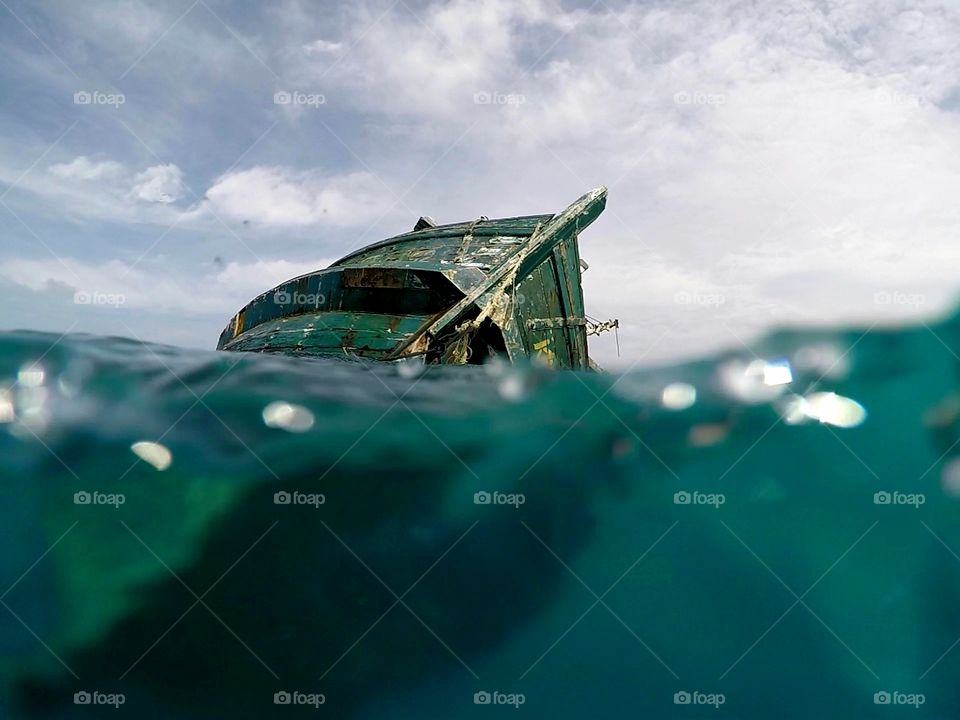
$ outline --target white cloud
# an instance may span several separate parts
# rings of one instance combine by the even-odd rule
[[[394,206],[410,222],[422,212],[446,221],[558,210],[588,188],[603,183],[611,186],[607,213],[581,237],[582,252],[592,265],[584,280],[588,311],[625,320],[621,337],[628,359],[638,355],[662,323],[682,334],[683,341],[664,340],[652,357],[702,352],[774,324],[930,314],[947,301],[956,285],[959,170],[954,162],[959,144],[960,5],[930,0],[859,0],[782,4],[735,0],[648,1],[599,4],[588,10],[552,0],[459,0],[393,5],[387,0],[342,4],[329,13],[317,13],[306,3],[288,0],[267,12],[251,47],[295,89],[328,95],[321,111],[270,104],[275,77],[235,76],[236,86],[263,94],[264,106],[236,105],[236,121],[254,138],[267,127],[260,112],[297,121],[280,125],[246,156],[247,168],[223,174],[223,166],[206,168],[206,199],[185,209],[165,179],[136,179],[146,167],[71,155],[45,173],[29,174],[20,184],[57,201],[57,210],[126,222],[191,223],[224,232],[211,215],[273,230],[284,239],[301,229],[366,227]],[[184,49],[210,56],[186,89],[165,80],[164,103],[189,106],[191,122],[205,122],[204,101],[223,112],[223,86],[235,51],[260,72],[263,68],[228,34],[198,42],[203,26],[184,20],[130,78]],[[879,307],[876,292],[921,292],[930,300],[923,306]],[[727,301],[706,311],[674,302],[675,293],[723,294]],[[521,95],[523,103],[475,105],[478,92]],[[46,146],[11,170],[0,167],[0,180],[13,181]],[[186,136],[164,149],[168,158],[195,150]],[[354,154],[330,139],[332,127]],[[401,203],[377,177],[406,198]]]
[[[214,282],[218,287],[233,288],[244,297],[243,304],[263,292],[274,287],[287,280],[327,267],[338,258],[329,258],[295,262],[284,260],[259,261],[248,263],[230,262],[215,275]]]
[[[345,41],[350,52],[333,58],[307,49],[300,57],[307,63],[294,69],[302,77],[311,77],[328,84],[338,84],[349,91],[350,103],[369,109],[383,109],[399,115],[446,116],[467,111],[472,105],[474,92],[504,90],[508,78],[514,73],[518,57],[525,45],[520,36],[552,28],[559,34],[570,19],[583,13],[553,12],[540,0],[454,0],[454,2],[422,5],[410,10],[383,12],[383,8],[369,3],[350,9],[351,24]]]
[[[953,299],[960,211],[953,199],[960,177],[954,158],[960,142],[960,116],[940,106],[955,94],[960,58],[950,50],[960,38],[960,8],[922,0],[906,5],[896,0],[829,3],[822,9],[749,2],[631,3],[585,12],[536,1],[513,5],[489,0],[417,7],[418,17],[394,12],[370,30],[365,16],[357,19],[349,36],[357,45],[335,68],[318,58],[305,58],[357,108],[402,133],[427,163],[460,138],[456,152],[469,158],[469,172],[439,172],[430,190],[455,218],[488,211],[490,199],[510,196],[509,212],[555,211],[591,185],[611,184],[607,214],[582,236],[582,251],[593,267],[585,277],[587,309],[621,317],[635,334],[621,339],[636,357],[650,340],[649,325],[665,321],[685,339],[665,342],[653,355],[657,359],[733,345],[774,324],[842,322],[929,315]],[[705,310],[676,304],[674,294],[688,290],[725,296],[727,302]],[[474,106],[477,90],[520,94],[524,103]],[[896,291],[924,294],[925,304],[878,305],[876,295]],[[482,28],[473,42],[462,42],[467,28]]]
[[[254,167],[248,169],[231,172],[218,178],[206,192],[206,207],[222,217],[276,227],[292,227],[319,224],[346,226],[368,223],[391,207],[389,192],[371,173],[361,172],[330,176],[313,171],[299,171],[282,167]]]
[[[108,160],[100,161],[93,161],[84,156],[79,156],[70,162],[51,165],[48,169],[50,173],[58,177],[66,179],[92,180],[113,179],[121,177],[125,172],[123,165],[115,161]]]
[[[47,168],[46,176],[21,178],[19,187],[60,200],[62,208],[82,216],[119,221],[152,221],[166,224],[173,221],[171,216],[157,214],[151,210],[143,210],[142,205],[157,203],[163,205],[174,203],[182,194],[182,171],[174,164],[151,166],[138,172],[115,160],[94,160],[81,155],[68,162],[54,163]]]
[[[183,189],[182,182],[182,173],[176,165],[168,164],[166,165],[159,165],[148,168],[134,178],[133,196],[143,201],[157,203],[173,203],[180,197]]]
[[[300,262],[277,260],[246,263],[231,262],[221,269],[188,276],[152,267],[146,262],[136,267],[117,259],[102,264],[71,258],[58,259],[12,259],[0,261],[0,276],[17,285],[36,292],[42,292],[57,288],[69,289],[59,301],[71,302],[70,295],[75,292],[93,293],[123,297],[122,308],[150,311],[154,313],[173,313],[191,316],[223,316],[225,324],[229,317],[254,297],[284,281],[328,266],[334,259],[326,258]]]
[[[0,184],[13,188],[20,194],[28,193],[43,202],[50,203],[51,211],[44,211],[42,216],[60,219],[103,220],[119,224],[134,223],[152,223],[167,227],[174,222],[181,211],[173,203],[174,179],[180,177],[180,171],[175,165],[147,167],[140,169],[113,159],[96,159],[80,154],[72,159],[39,166],[34,171],[24,174],[23,170],[0,160]]]
[[[59,210],[80,216],[116,222],[154,223],[166,227],[176,222],[181,228],[224,229],[212,215],[224,220],[249,223],[266,228],[295,228],[323,225],[336,227],[369,226],[372,221],[383,216],[401,201],[370,172],[358,172],[327,175],[315,170],[300,170],[277,166],[258,166],[230,172],[213,180],[203,199],[188,207],[175,204],[186,196],[182,170],[174,164],[155,165],[138,172],[115,160],[93,160],[85,156],[79,156],[71,161],[51,164],[44,177],[28,176],[21,178],[18,187],[59,201]],[[16,179],[17,171],[0,168],[0,181]]]
[[[318,54],[336,54],[340,52],[344,46],[342,42],[336,42],[322,39],[318,39],[303,46],[303,50],[309,55]]]

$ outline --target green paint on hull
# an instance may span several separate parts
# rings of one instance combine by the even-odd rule
[[[218,350],[326,356],[348,356],[387,360],[421,356],[429,363],[476,364],[495,354],[514,361],[536,358],[558,368],[590,369],[577,237],[603,211],[606,199],[605,187],[589,192],[558,215],[536,215],[493,220],[485,219],[437,227],[428,226],[363,248],[321,270],[287,281],[254,299],[232,318],[219,339]]]

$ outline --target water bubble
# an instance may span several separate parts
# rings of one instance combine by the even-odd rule
[[[808,413],[806,407],[806,401],[802,396],[796,395],[790,395],[781,402],[778,407],[782,418],[785,423],[789,425],[796,425],[809,422],[813,419]]]
[[[513,369],[513,366],[499,355],[488,358],[482,366],[488,376],[498,378],[503,376]]]
[[[512,402],[520,402],[527,394],[528,390],[526,377],[520,371],[514,371],[508,373],[500,379],[497,385],[498,392],[503,399]]]
[[[16,414],[13,395],[9,390],[5,389],[0,390],[0,424],[12,423],[16,418]]]
[[[849,368],[846,354],[840,351],[838,347],[831,345],[821,344],[805,346],[797,350],[792,356],[793,364],[797,369],[818,374],[823,377],[834,379],[839,379],[845,377]]]
[[[308,409],[302,406],[276,400],[265,407],[262,413],[263,421],[268,427],[282,429],[289,432],[302,433],[311,429],[315,422],[314,414]]]
[[[697,395],[696,387],[687,383],[678,382],[667,385],[663,390],[661,394],[661,404],[667,409],[677,411],[686,409],[695,404]]]
[[[57,381],[57,388],[62,395],[67,398],[75,398],[80,395],[81,387],[79,383],[75,383],[72,378],[62,374]]]
[[[35,437],[44,433],[49,425],[50,415],[48,402],[49,396],[48,389],[42,385],[18,385],[15,392],[15,399],[9,401],[14,406],[4,414],[14,411],[15,417],[19,422],[11,427],[11,432],[22,438]]]
[[[407,380],[411,380],[420,376],[425,371],[425,361],[422,355],[417,357],[408,358],[397,361],[396,366],[397,372],[400,377]]]
[[[47,404],[49,393],[45,386],[46,372],[38,362],[29,362],[21,366],[18,372],[16,381],[11,389],[15,391],[15,401],[8,390],[5,397],[0,395],[0,422],[11,422],[15,419],[19,420],[19,424],[11,428],[11,432],[21,437],[37,436],[46,430],[50,419]]]
[[[130,449],[136,455],[145,462],[151,465],[157,470],[162,472],[168,469],[172,463],[172,452],[164,446],[158,443],[149,441],[140,441],[131,445]]]
[[[635,372],[622,375],[617,378],[611,389],[612,394],[632,402],[640,404],[663,402],[663,393],[667,390],[658,383],[639,372]]]
[[[927,411],[924,415],[923,420],[926,425],[932,426],[938,428],[945,428],[955,423],[960,417],[960,396],[952,395],[946,398],[937,405]]]
[[[688,433],[688,444],[694,447],[706,447],[718,444],[724,440],[729,435],[730,429],[729,425],[722,423],[705,423],[692,426]]]
[[[837,394],[833,392],[816,392],[802,398],[792,397],[783,411],[785,421],[791,424],[797,424],[803,421],[804,417],[841,428],[852,428],[864,423],[868,412],[861,404],[854,400]]]
[[[65,397],[70,398],[74,398],[80,395],[84,384],[92,373],[93,369],[92,363],[86,360],[74,360],[69,365],[65,371],[61,373],[57,380],[57,387],[60,393]]]
[[[614,459],[621,459],[631,455],[635,452],[635,444],[630,438],[618,438],[611,444],[611,454]]]
[[[778,360],[770,362],[762,362],[762,371],[764,383],[769,386],[776,386],[789,384],[793,381],[793,377],[790,365],[787,360]]]
[[[947,494],[956,497],[960,497],[960,458],[953,458],[943,466],[941,478],[942,487]]]
[[[785,383],[793,380],[785,380],[790,373],[789,365],[781,361],[773,363],[763,360],[756,360],[746,364],[741,360],[733,360],[721,366],[718,370],[721,384],[725,391],[742,402],[752,404],[767,402],[779,397],[785,389]]]
[[[43,385],[45,378],[45,371],[41,366],[35,363],[30,363],[22,366],[19,370],[17,380],[18,384],[26,388],[30,388],[39,387]]]

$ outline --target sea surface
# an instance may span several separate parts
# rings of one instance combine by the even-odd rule
[[[497,718],[955,718],[960,716],[960,316],[909,327],[780,331],[744,349],[669,368],[590,375],[502,365],[464,368],[393,365],[186,350],[117,338],[13,332],[0,337],[0,718]]]

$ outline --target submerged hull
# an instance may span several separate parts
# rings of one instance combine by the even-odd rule
[[[605,208],[606,188],[599,188],[585,195],[559,215],[539,215],[436,226],[421,220],[417,230],[363,248],[321,270],[288,281],[257,297],[232,318],[219,339],[218,350],[317,356],[347,356],[383,360],[419,357],[430,363],[477,364],[492,356],[502,356],[512,361],[536,358],[558,368],[589,369],[586,317],[581,286],[578,235]]]

